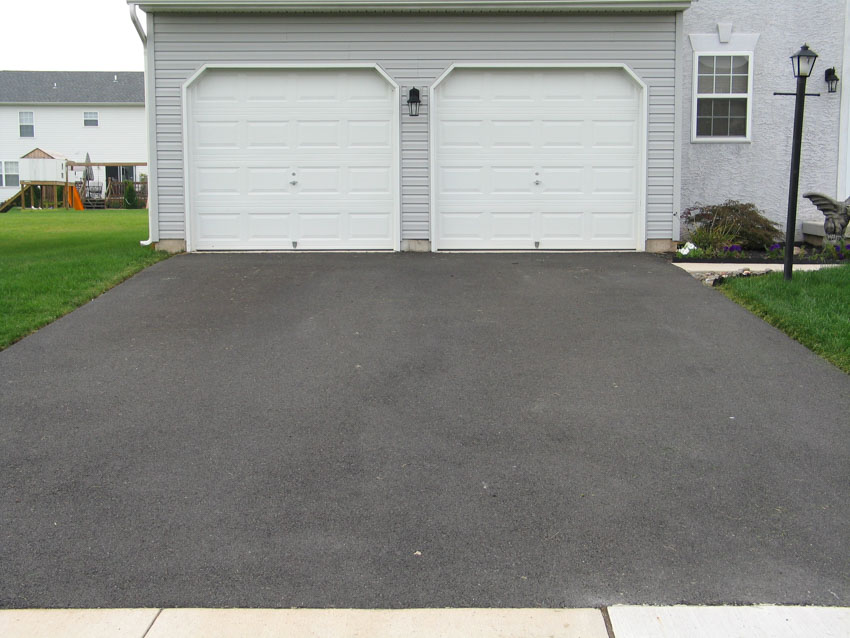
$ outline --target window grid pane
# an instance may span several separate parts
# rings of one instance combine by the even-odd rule
[[[746,98],[699,98],[697,105],[697,123],[696,132],[697,136],[716,137],[745,137],[747,124],[746,113]]]
[[[5,186],[19,186],[19,166],[18,162],[5,162]]]
[[[696,136],[701,137],[747,137],[747,95],[749,88],[749,56],[739,56],[707,55],[697,57]]]

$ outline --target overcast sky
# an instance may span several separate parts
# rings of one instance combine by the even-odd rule
[[[0,40],[0,70],[113,71],[140,71],[144,70],[143,47],[131,21],[126,0],[2,0],[2,36]],[[139,9],[139,15],[143,25],[145,14]]]

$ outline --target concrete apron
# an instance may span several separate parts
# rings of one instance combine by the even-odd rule
[[[755,274],[759,274],[769,272],[782,272],[784,269],[784,264],[780,263],[774,264],[749,264],[743,263],[739,264],[726,262],[708,263],[673,262],[673,265],[692,274],[701,273],[711,273],[724,274],[736,272],[743,270],[748,270]],[[821,270],[819,269],[839,266],[842,264],[794,264],[792,268],[793,272],[803,272]]]
[[[826,637],[850,636],[850,608],[758,605],[702,607],[698,606],[617,606],[599,609],[415,609],[389,610],[339,609],[85,609],[0,610],[0,636],[7,638],[221,638],[236,636],[295,638],[663,638],[678,636],[693,638],[790,638],[799,636]]]

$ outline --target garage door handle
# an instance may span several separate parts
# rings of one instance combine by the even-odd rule
[[[541,180],[535,180],[534,183],[535,185],[539,185],[541,184]]]
[[[288,182],[292,185],[297,185],[297,180],[291,180],[293,181]]]

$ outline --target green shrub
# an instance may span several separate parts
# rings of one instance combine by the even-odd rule
[[[723,238],[728,244],[738,244],[747,250],[762,250],[774,243],[782,236],[777,225],[765,217],[754,204],[740,202],[733,199],[718,205],[695,205],[683,211],[681,218],[686,227],[690,229],[692,242],[700,247],[700,242],[693,238],[693,233],[698,233],[707,226],[709,230],[703,232],[712,237],[728,232],[734,233],[731,239]],[[719,236],[714,241],[720,241]]]
[[[733,221],[728,219],[711,218],[702,220],[693,225],[688,232],[688,239],[701,250],[710,253],[719,253],[725,247],[735,243],[738,232],[738,227]]]
[[[137,195],[133,181],[124,181],[124,209],[135,209],[139,208],[139,204]]]

